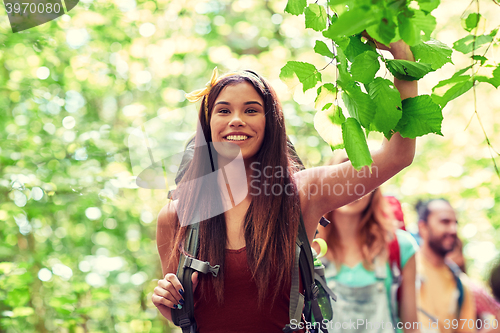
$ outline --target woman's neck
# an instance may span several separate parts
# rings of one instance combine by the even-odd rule
[[[361,220],[361,214],[352,214],[334,211],[333,214],[333,222],[337,230],[338,234],[336,247],[338,248],[337,252],[340,258],[335,258],[333,251],[328,255],[329,259],[335,261],[339,260],[338,264],[344,264],[350,267],[353,267],[363,260],[363,257],[358,237],[359,224]]]
[[[226,223],[227,241],[226,248],[231,249],[238,249],[245,247],[244,230],[245,217],[251,202],[250,182],[253,180],[252,176],[251,162],[240,158],[229,160],[218,155],[218,165],[220,171],[218,175],[218,182],[223,194],[225,210],[224,214]]]
[[[333,220],[337,229],[339,234],[339,238],[342,245],[346,246],[357,243],[357,237],[358,227],[361,220],[361,213],[346,213],[335,211],[333,213]]]

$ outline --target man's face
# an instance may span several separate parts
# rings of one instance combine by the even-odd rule
[[[457,241],[457,221],[455,212],[449,204],[440,200],[430,202],[429,209],[431,212],[428,217],[427,223],[424,223],[424,230],[423,235],[424,241],[428,243],[430,248],[437,254],[443,257],[448,253],[452,251]]]

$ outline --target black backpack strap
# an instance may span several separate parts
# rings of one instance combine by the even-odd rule
[[[186,252],[180,254],[179,263],[177,271],[177,276],[184,289],[184,295],[185,305],[180,309],[171,309],[173,323],[181,328],[183,333],[195,333],[197,330],[196,322],[194,316],[194,295],[191,278],[194,271],[197,271],[204,274],[210,273],[215,277],[217,277],[219,270],[219,265],[211,266],[209,262],[204,262],[196,259],[197,251],[198,253],[200,223],[194,223],[187,226],[187,231],[184,250]]]
[[[191,277],[194,271],[194,268],[184,265],[187,259],[191,256],[195,257],[198,249],[199,231],[199,223],[188,225],[184,249],[187,254],[183,253],[180,254],[178,269],[176,274],[184,289],[184,295],[183,295],[185,302],[184,306],[180,309],[171,309],[173,323],[181,328],[183,333],[195,333],[197,329],[195,320],[194,319],[194,298]]]

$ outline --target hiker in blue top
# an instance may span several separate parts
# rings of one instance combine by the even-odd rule
[[[416,268],[414,255],[418,249],[416,242],[408,232],[397,228],[391,206],[385,200],[379,188],[357,200],[325,215],[331,223],[325,227],[319,227],[318,237],[327,241],[328,249],[325,258],[326,264],[325,277],[328,285],[337,296],[337,302],[332,304],[334,316],[328,332],[419,332],[416,324],[417,320],[415,285]],[[340,151],[330,163],[334,164],[348,159]]]

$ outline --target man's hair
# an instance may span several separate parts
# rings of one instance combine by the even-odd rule
[[[434,202],[435,201],[443,201],[450,205],[449,201],[443,198],[437,198],[439,199],[435,199],[425,200],[427,201],[420,200],[416,203],[415,208],[417,212],[420,221],[428,222],[428,216],[430,215],[431,211],[429,208],[430,203]]]

